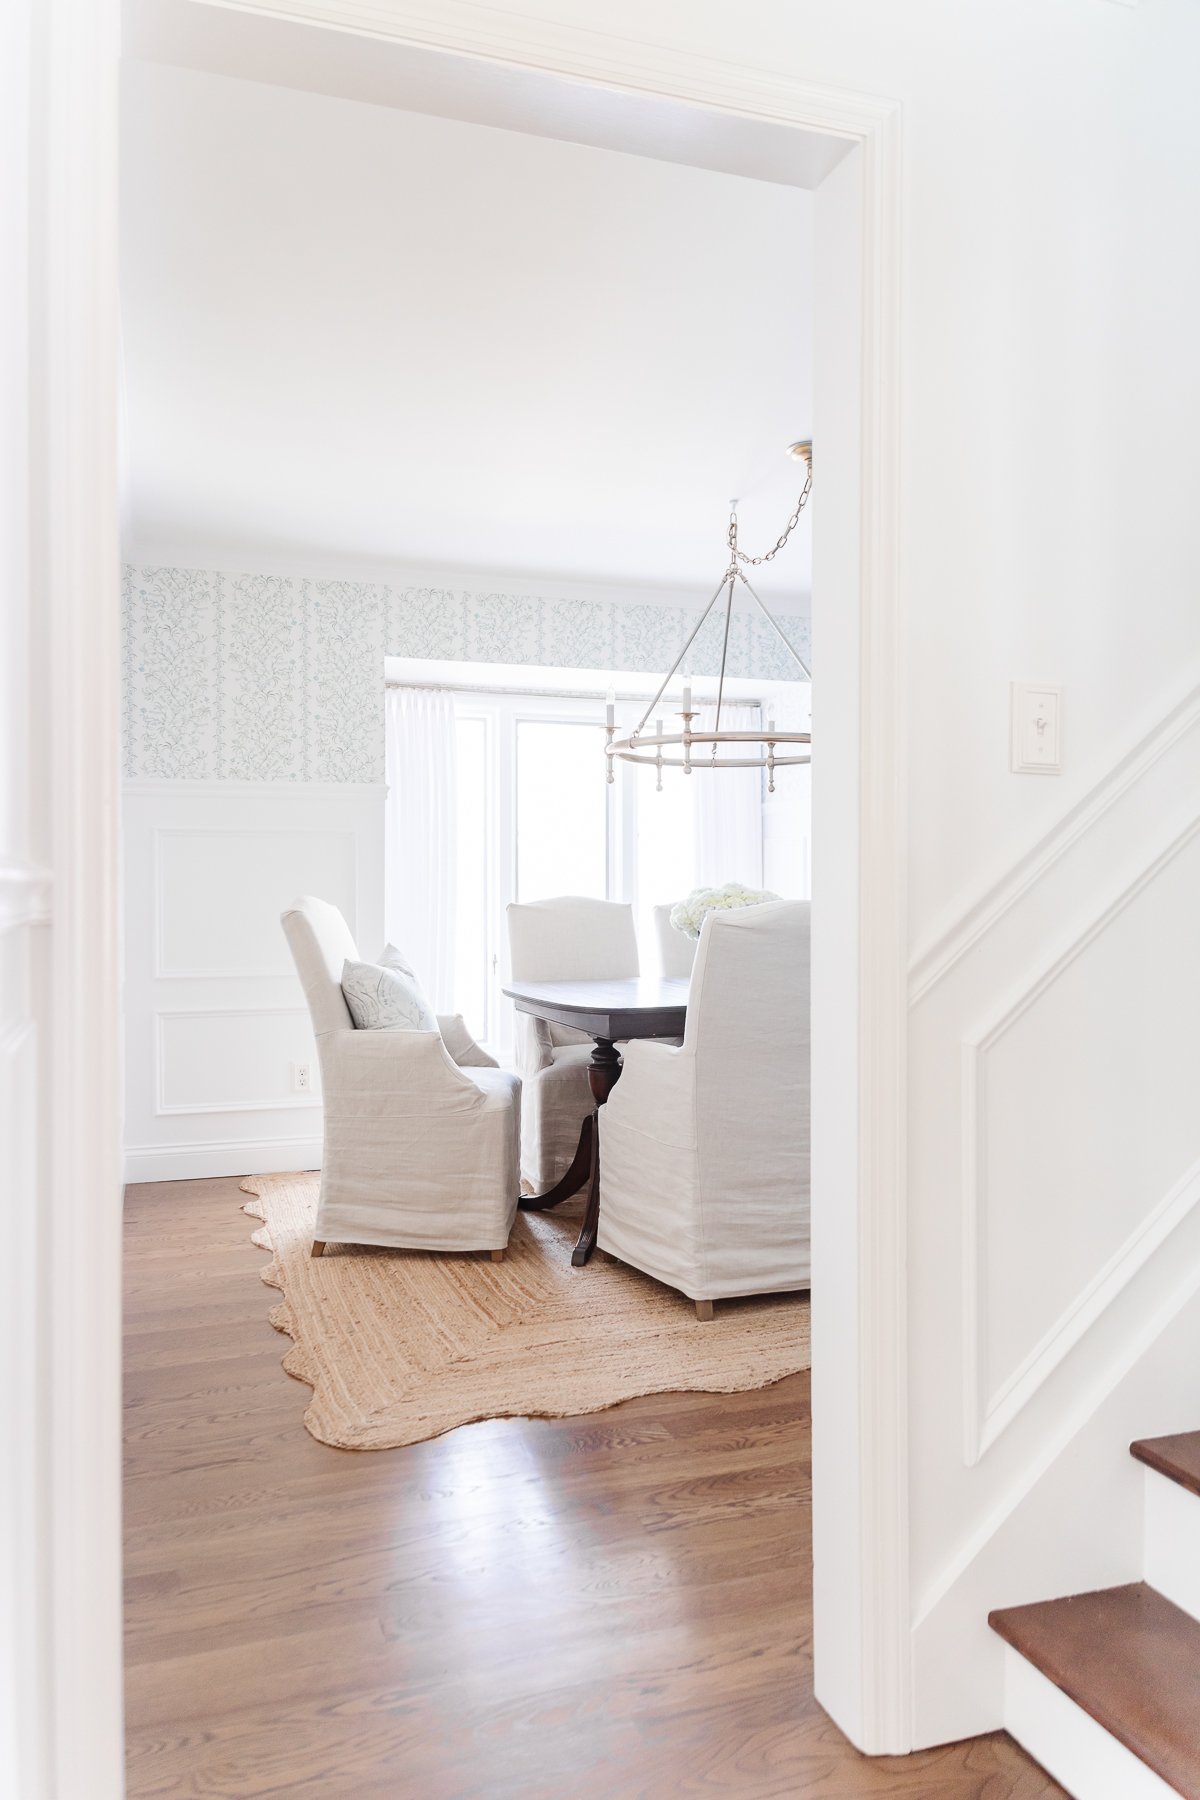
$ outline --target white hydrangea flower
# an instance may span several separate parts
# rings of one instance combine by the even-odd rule
[[[699,887],[675,904],[670,915],[670,922],[673,928],[693,939],[698,939],[704,918],[708,912],[756,905],[779,899],[780,896],[770,891],[750,889],[739,883],[728,883],[720,887]]]

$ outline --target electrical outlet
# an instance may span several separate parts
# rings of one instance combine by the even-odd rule
[[[292,1085],[294,1091],[303,1093],[311,1091],[313,1085],[312,1078],[312,1066],[307,1062],[292,1063]]]

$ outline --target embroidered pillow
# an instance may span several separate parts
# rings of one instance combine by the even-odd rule
[[[389,944],[382,953],[379,964],[345,961],[340,982],[356,1028],[368,1030],[438,1032],[438,1021],[412,970],[397,950]]]

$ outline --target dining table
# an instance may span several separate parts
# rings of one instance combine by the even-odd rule
[[[503,990],[520,1012],[592,1035],[594,1045],[587,1073],[595,1107],[583,1120],[578,1145],[569,1169],[544,1195],[521,1195],[518,1204],[523,1211],[552,1209],[585,1188],[587,1194],[581,1231],[571,1256],[574,1267],[586,1264],[595,1247],[599,1214],[600,1162],[599,1108],[605,1104],[622,1071],[622,1058],[617,1044],[636,1038],[681,1038],[685,1025],[689,980],[683,977],[642,976],[616,979],[514,983]]]

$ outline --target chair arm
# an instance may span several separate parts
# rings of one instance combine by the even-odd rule
[[[473,1038],[461,1014],[449,1015],[438,1015],[438,1025],[445,1046],[452,1059],[460,1068],[471,1067],[499,1067],[498,1063]]]
[[[326,1103],[384,1101],[393,1112],[429,1114],[478,1110],[485,1102],[479,1086],[455,1064],[438,1032],[341,1030],[323,1035],[319,1042]]]

